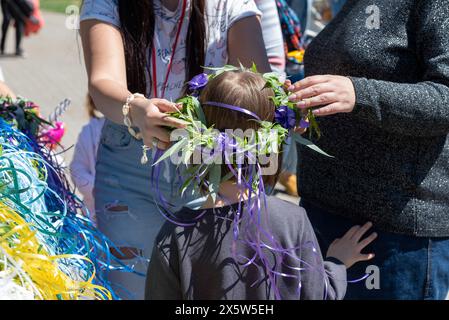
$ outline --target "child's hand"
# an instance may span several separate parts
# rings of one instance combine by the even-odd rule
[[[377,238],[377,233],[373,233],[366,238],[360,241],[364,234],[372,227],[372,223],[369,222],[362,226],[363,227],[357,226],[352,227],[342,238],[336,239],[330,246],[327,253],[327,257],[332,257],[337,259],[344,263],[347,268],[349,268],[359,261],[366,261],[370,260],[376,256],[372,253],[368,254],[362,254],[361,251],[372,242]]]

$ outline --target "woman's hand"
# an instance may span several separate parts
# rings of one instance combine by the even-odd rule
[[[357,226],[352,227],[342,238],[336,240],[331,244],[329,248],[326,256],[335,258],[344,263],[347,268],[349,268],[356,263],[362,261],[366,261],[370,260],[376,256],[372,253],[368,254],[362,254],[361,251],[372,242],[377,238],[377,234],[373,233],[361,241],[360,241],[365,233],[372,227],[372,223],[370,221],[361,227]]]
[[[288,90],[293,93],[290,97],[290,100],[297,103],[298,108],[305,109],[314,108],[313,113],[318,116],[326,116],[341,113],[348,113],[352,112],[355,106],[356,99],[355,90],[352,82],[348,77],[329,75],[320,75],[308,77],[289,86]]]
[[[175,104],[164,99],[148,99],[138,98],[132,101],[130,111],[131,109],[131,118],[134,125],[138,127],[142,135],[144,144],[151,148],[153,145],[155,139],[157,139],[157,145],[159,149],[167,149],[170,144],[170,134],[166,127],[180,128],[184,128],[185,124],[179,120],[169,116],[166,112],[173,112],[178,110]]]

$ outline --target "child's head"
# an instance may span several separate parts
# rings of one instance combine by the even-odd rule
[[[265,121],[273,122],[275,117],[275,106],[271,98],[274,96],[273,90],[266,86],[266,80],[259,74],[248,71],[229,71],[223,73],[209,81],[207,85],[203,90],[200,97],[200,101],[205,115],[208,127],[212,126],[222,132],[229,129],[233,130],[240,129],[244,131],[251,129],[256,131],[261,127],[253,116],[246,114],[242,112],[207,104],[207,102],[212,102],[225,104],[247,110],[256,115],[260,120]],[[279,154],[273,156],[273,160],[276,161],[277,170],[275,174],[265,175],[264,180],[266,185],[274,186],[281,170],[280,159],[281,146],[279,146]],[[223,171],[224,174],[228,173],[226,166]],[[267,165],[260,165],[264,167]]]
[[[263,78],[262,75],[247,71],[230,71],[225,72],[211,80],[201,94],[200,99],[206,118],[208,126],[214,125],[215,128],[221,131],[228,129],[241,129],[244,131],[247,129],[258,129],[258,125],[251,116],[244,114],[240,112],[208,105],[208,101],[218,102],[239,107],[250,111],[256,114],[262,120],[273,122],[275,112],[275,107],[271,99],[274,94],[272,89],[265,87],[266,82]]]

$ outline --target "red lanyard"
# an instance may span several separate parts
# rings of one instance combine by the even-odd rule
[[[182,12],[178,26],[178,29],[176,34],[175,41],[172,48],[172,52],[168,67],[166,74],[164,84],[163,82],[162,90],[160,98],[164,98],[167,85],[171,71],[176,50],[178,43],[179,38],[182,28],[186,12],[187,0],[183,0]],[[155,98],[158,98],[157,74],[156,53],[155,47],[153,42],[152,55],[152,61],[153,69],[152,67],[153,85],[153,90],[154,90],[153,94]]]

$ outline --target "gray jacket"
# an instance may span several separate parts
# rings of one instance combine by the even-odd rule
[[[215,209],[209,209],[194,227],[179,227],[167,221],[159,233],[150,263],[146,283],[146,299],[159,300],[270,300],[275,298],[273,288],[266,276],[257,265],[262,266],[258,258],[246,268],[234,260],[231,249],[235,244],[237,256],[253,257],[254,250],[239,241],[234,243],[233,215],[238,205]],[[273,197],[267,197],[267,210],[261,210],[261,222],[266,223],[265,227],[285,249],[298,248],[285,254],[282,266],[276,266],[276,271],[299,277],[301,282],[300,293],[298,278],[278,277],[277,283],[282,299],[289,300],[299,299],[304,300],[343,299],[347,288],[346,267],[336,259],[322,260],[321,252],[312,227],[304,209],[298,206]],[[202,212],[184,209],[176,215],[188,220]],[[249,227],[248,221],[244,219],[239,225],[239,230],[244,234]],[[276,263],[270,253],[265,256],[271,267]],[[246,261],[243,257],[240,262]]]
[[[382,231],[427,237],[449,237],[449,0],[349,0],[340,13],[311,44],[305,56],[305,75],[330,74],[348,76],[352,79],[356,93],[356,106],[353,112],[320,118],[319,123],[324,136],[314,142],[336,158],[326,158],[303,147],[299,147],[299,189],[305,199],[338,215],[359,220],[372,220]]]

